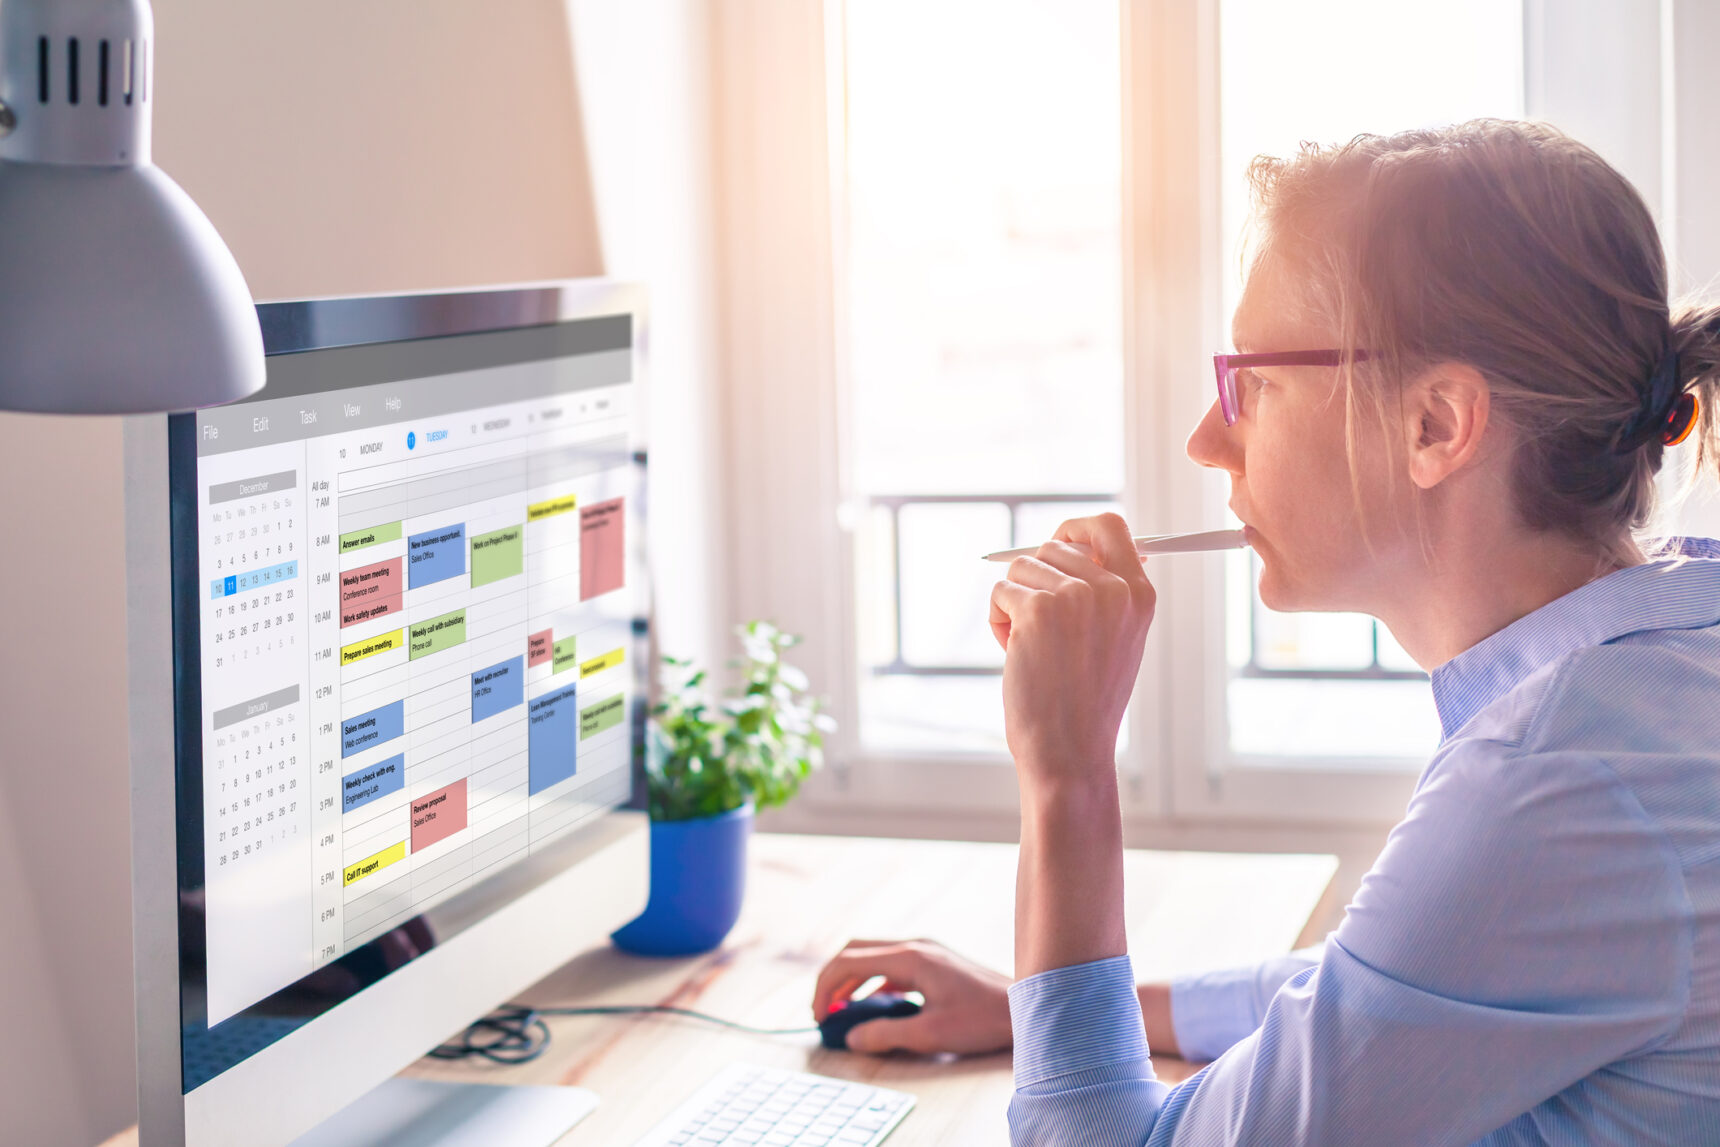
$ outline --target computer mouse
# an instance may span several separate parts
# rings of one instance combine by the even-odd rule
[[[823,1047],[834,1050],[846,1050],[847,1033],[856,1025],[880,1018],[905,1018],[919,1013],[923,1006],[903,995],[894,993],[879,992],[844,1004],[836,1004],[819,1025]]]

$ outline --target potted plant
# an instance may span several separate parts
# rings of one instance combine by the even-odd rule
[[[665,657],[661,677],[662,694],[647,729],[646,773],[651,827],[651,891],[646,911],[611,936],[618,947],[635,954],[665,956],[701,953],[719,945],[737,920],[744,893],[746,846],[756,811],[784,804],[822,761],[823,735],[835,726],[808,692],[807,676],[781,659],[800,639],[761,620],[736,628],[743,648],[741,692],[715,705],[708,698],[705,673],[689,662]]]

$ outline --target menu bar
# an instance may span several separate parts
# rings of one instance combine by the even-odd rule
[[[364,385],[332,360],[322,364],[332,378],[347,377],[346,388],[206,409],[197,413],[197,452],[200,457],[414,420],[433,418],[470,410],[625,383],[633,379],[632,351],[622,348],[564,358],[486,367],[459,373]],[[333,356],[347,353],[343,350],[314,353]]]

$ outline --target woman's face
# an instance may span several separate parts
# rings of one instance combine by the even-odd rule
[[[1227,428],[1215,401],[1189,439],[1187,452],[1196,463],[1225,470],[1231,477],[1230,508],[1246,525],[1250,542],[1261,561],[1260,600],[1275,610],[1370,610],[1394,561],[1403,551],[1403,524],[1413,512],[1406,478],[1391,479],[1391,450],[1377,421],[1365,418],[1358,426],[1354,485],[1346,449],[1345,398],[1341,367],[1266,367],[1237,374],[1238,420]],[[1340,348],[1336,325],[1306,302],[1295,278],[1278,258],[1267,255],[1250,276],[1233,321],[1233,342],[1240,353]]]

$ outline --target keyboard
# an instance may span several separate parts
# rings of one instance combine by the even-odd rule
[[[722,1070],[653,1130],[637,1141],[634,1147],[711,1147],[718,1144],[757,1147],[866,1147],[882,1142],[915,1104],[913,1095],[818,1075],[737,1063]]]

